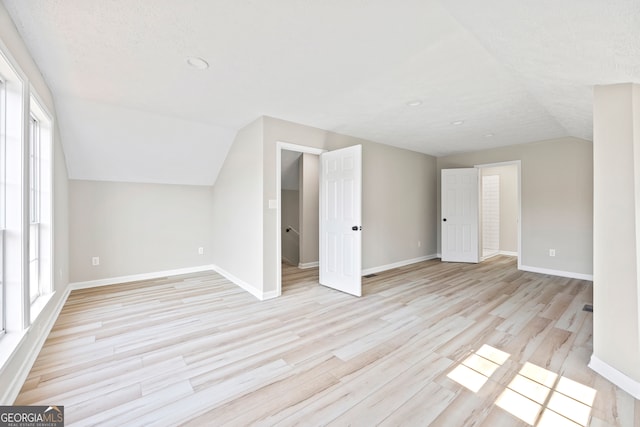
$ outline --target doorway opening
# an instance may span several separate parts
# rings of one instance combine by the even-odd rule
[[[316,171],[318,186],[317,196],[308,198],[317,200],[317,206],[304,200],[298,205],[303,211],[308,208],[315,211],[318,219],[318,232],[312,231],[298,230],[300,239],[298,244],[300,248],[308,247],[311,251],[317,249],[317,260],[300,258],[297,265],[319,266],[319,284],[358,297],[362,295],[361,261],[362,247],[361,243],[362,167],[362,145],[355,145],[329,151],[282,142],[276,142],[276,194],[275,207],[270,200],[269,205],[276,208],[276,284],[275,297],[282,295],[282,241],[281,234],[283,230],[282,221],[282,167],[283,151],[289,150],[302,153],[303,159],[308,154],[318,157]],[[285,226],[284,233],[290,227]],[[301,182],[306,182],[304,176]]]
[[[319,209],[318,205],[319,201],[318,183],[319,177],[319,156],[326,150],[282,142],[278,142],[276,155],[277,239],[277,296],[282,295],[282,270],[284,262],[286,268],[305,269],[313,268],[318,266],[319,238],[318,223]]]
[[[520,255],[521,239],[520,228],[521,196],[520,161],[513,161],[490,164],[479,165],[481,182],[480,183],[480,260],[484,260],[497,255],[506,255],[518,257],[518,266],[520,262]]]
[[[280,229],[281,249],[281,260],[285,264],[302,269],[317,267],[319,263],[318,244],[319,227],[319,155],[288,150],[281,150],[281,170],[280,211],[281,225]]]
[[[282,150],[281,155],[281,227],[280,231],[281,247],[281,259],[283,263],[297,268],[300,261],[301,219],[300,213],[301,203],[301,182],[300,170],[302,163],[302,153],[288,150]]]
[[[500,250],[500,222],[502,218],[500,210],[501,205],[500,180],[500,175],[482,175],[481,178],[481,231],[481,259],[486,259],[499,254]]]

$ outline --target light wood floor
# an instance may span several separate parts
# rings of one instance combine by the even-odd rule
[[[514,258],[498,256],[476,266],[429,261],[379,274],[363,280],[364,297],[356,298],[318,285],[317,271],[283,267],[283,297],[261,302],[215,273],[202,273],[72,292],[15,404],[64,405],[67,425],[161,425],[220,426],[270,425],[499,426],[551,425],[640,426],[640,403],[586,367],[592,351],[592,314],[581,310],[584,304],[592,302],[592,283],[517,271]],[[582,422],[573,424],[557,412]]]

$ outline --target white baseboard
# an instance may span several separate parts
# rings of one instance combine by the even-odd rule
[[[519,265],[519,270],[531,272],[551,275],[571,278],[590,281],[593,281],[593,275],[557,270],[534,267],[522,265]]]
[[[149,280],[165,277],[214,270],[214,265],[204,265],[202,266],[192,267],[139,274],[123,276],[87,281],[70,283],[69,286],[71,290],[81,289],[132,282],[136,281]]]
[[[278,296],[276,291],[265,293],[259,291],[252,286],[223,269],[216,265],[207,265],[162,271],[109,278],[82,282],[74,282],[69,284],[69,289],[72,290],[119,284],[137,281],[149,280],[172,276],[208,271],[215,271],[243,289],[250,293],[260,300],[270,299]]]
[[[319,261],[314,261],[316,262],[300,263],[298,264],[298,268],[301,269],[305,269],[314,268],[319,266]]]
[[[401,261],[385,265],[370,268],[362,270],[362,276],[372,274],[412,264],[424,261],[433,259],[438,258],[437,254],[430,255]]]
[[[260,291],[248,283],[228,272],[217,265],[212,265],[214,271],[215,271],[233,283],[251,294],[255,297],[260,300],[268,299],[262,291]]]
[[[2,392],[0,396],[0,405],[12,405],[17,397],[30,371],[61,311],[70,293],[70,288],[68,285],[61,298],[58,299],[55,306],[50,312],[49,316],[45,319],[37,319],[35,324],[30,327],[22,336],[11,356],[3,365],[3,367],[8,365],[13,361],[13,357],[19,352],[28,355],[21,362],[17,373],[11,377],[8,385]],[[21,346],[30,346],[27,350],[22,349]]]
[[[518,255],[518,253],[517,252],[507,251],[499,251],[498,254],[501,255],[512,256],[517,257]],[[436,258],[442,258],[441,254],[439,252],[437,255],[436,253]]]
[[[604,362],[594,355],[592,355],[588,366],[594,371],[628,393],[636,399],[640,399],[640,382],[636,381]]]

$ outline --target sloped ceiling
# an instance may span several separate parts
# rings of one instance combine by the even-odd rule
[[[281,155],[281,190],[299,190],[299,160],[302,154],[303,153],[286,150],[282,150]]]
[[[54,93],[59,124],[71,178],[212,185],[236,131],[262,114],[438,156],[453,153],[567,136],[592,139],[592,86],[640,80],[640,0],[549,0],[527,1],[499,0],[405,0],[393,2],[382,0],[273,0],[2,0]],[[204,71],[186,65],[189,56],[203,57],[211,66]],[[419,106],[407,106],[410,101],[421,101]]]

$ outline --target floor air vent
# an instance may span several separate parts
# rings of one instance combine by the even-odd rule
[[[369,274],[362,277],[366,278],[370,278],[375,277],[378,275],[376,274]]]
[[[593,312],[593,305],[591,304],[585,304],[583,308],[583,311],[589,312]]]

